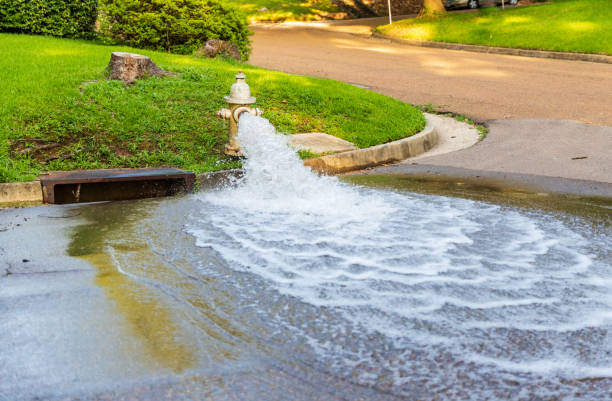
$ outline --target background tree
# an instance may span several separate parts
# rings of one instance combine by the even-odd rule
[[[426,16],[435,14],[446,13],[446,10],[443,3],[443,0],[424,0],[423,8],[422,8],[418,16]]]

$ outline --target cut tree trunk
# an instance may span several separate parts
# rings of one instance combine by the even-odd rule
[[[107,68],[110,73],[109,78],[110,79],[120,80],[127,83],[132,83],[137,79],[149,76],[159,76],[170,75],[171,73],[161,69],[148,57],[136,54],[123,52],[113,52]]]

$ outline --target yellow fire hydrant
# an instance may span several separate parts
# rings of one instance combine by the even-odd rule
[[[236,82],[231,86],[230,95],[223,98],[229,104],[229,109],[225,108],[218,111],[217,115],[225,119],[229,120],[229,142],[225,147],[225,154],[236,157],[243,156],[240,151],[240,144],[238,138],[238,123],[242,113],[247,112],[256,116],[261,116],[264,112],[258,108],[250,107],[256,102],[256,98],[251,96],[249,85],[246,82],[246,75],[241,71],[235,76]]]

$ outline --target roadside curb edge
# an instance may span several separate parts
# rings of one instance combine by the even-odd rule
[[[576,61],[581,61],[601,63],[612,64],[612,56],[597,54],[576,53],[526,49],[486,46],[443,42],[425,41],[409,39],[396,38],[375,32],[373,32],[372,37],[380,39],[385,39],[397,43],[414,46],[446,49],[453,50],[459,50],[483,53],[510,55],[528,57],[565,60]]]
[[[331,174],[343,173],[400,161],[412,157],[417,156],[431,149],[438,144],[439,137],[436,128],[428,121],[426,127],[420,132],[412,136],[388,143],[374,146],[369,148],[362,149],[305,160],[304,165],[311,167],[314,171]]]
[[[41,184],[39,180],[27,182],[0,183],[0,203],[35,202],[42,202],[43,198]]]

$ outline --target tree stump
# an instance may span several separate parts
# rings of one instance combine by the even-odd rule
[[[113,52],[107,68],[110,72],[109,79],[121,80],[126,83],[132,83],[137,79],[149,76],[159,76],[170,75],[171,73],[161,69],[148,57],[136,54],[123,52]]]

